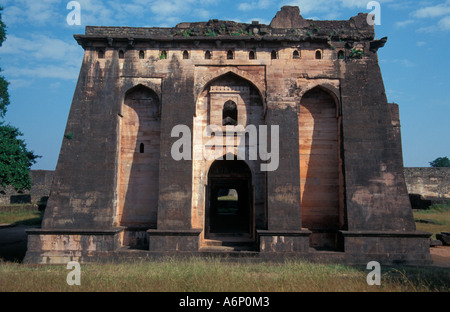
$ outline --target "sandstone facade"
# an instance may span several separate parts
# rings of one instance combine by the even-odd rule
[[[325,250],[328,256],[356,262],[363,261],[426,263],[430,261],[428,246],[429,234],[416,231],[404,178],[398,105],[388,103],[378,62],[377,51],[387,40],[375,40],[374,28],[367,23],[367,14],[360,14],[346,21],[315,21],[302,19],[298,7],[283,7],[270,25],[239,23],[215,20],[199,23],[183,23],[170,28],[87,27],[85,35],[75,35],[85,54],[66,129],[66,135],[55,174],[53,188],[41,229],[30,231],[26,262],[63,262],[70,258],[83,261],[120,252],[125,247],[145,249],[147,253],[199,253],[215,245],[249,244],[259,256],[291,254],[314,257]],[[268,159],[250,157],[251,149],[259,150],[262,141],[250,141],[250,132],[242,133],[242,128],[268,126],[269,147],[278,144],[279,156],[276,170],[262,170]],[[190,150],[191,159],[174,159],[172,150],[180,136],[172,131],[179,125],[187,126],[192,136]],[[233,129],[236,134],[231,136],[217,132],[205,143],[201,134],[213,125],[220,130]],[[215,159],[201,158],[203,149],[216,150],[222,144],[228,148]],[[243,145],[247,157],[237,157]],[[225,154],[229,160],[219,160]]]

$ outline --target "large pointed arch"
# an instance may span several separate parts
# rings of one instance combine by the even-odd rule
[[[299,110],[299,146],[302,226],[312,231],[310,246],[321,249],[337,249],[340,245],[338,231],[343,225],[343,199],[341,147],[339,104],[334,93],[323,86],[317,86],[305,92],[301,98]]]
[[[196,104],[202,95],[214,82],[223,78],[227,76],[233,76],[237,79],[242,79],[248,82],[257,92],[261,100],[261,104],[265,115],[267,107],[266,102],[266,97],[265,86],[264,82],[256,82],[254,78],[249,75],[247,71],[242,70],[232,67],[228,67],[214,72],[215,74],[212,76],[206,75],[201,77],[201,81],[199,81],[198,86],[196,90]]]
[[[157,208],[159,184],[159,169],[161,121],[160,102],[159,98],[155,91],[139,83],[125,92],[121,108],[121,114],[119,120],[119,138],[117,198],[117,218],[119,225],[127,227],[142,227],[148,229],[156,226],[157,218]]]

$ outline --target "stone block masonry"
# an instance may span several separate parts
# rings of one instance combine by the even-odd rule
[[[41,229],[29,232],[30,244],[25,261],[42,263],[64,261],[70,258],[87,261],[119,254],[125,249],[137,248],[148,254],[201,254],[206,246],[251,246],[253,252],[262,257],[294,255],[300,257],[325,257],[353,262],[363,261],[430,263],[430,257],[426,242],[428,234],[416,231],[404,178],[398,106],[387,102],[376,50],[387,42],[375,39],[374,27],[367,23],[367,14],[359,14],[345,21],[316,21],[304,19],[298,7],[285,6],[276,15],[270,25],[214,20],[206,22],[181,23],[171,28],[87,27],[85,33],[74,36],[85,52],[65,132],[74,134],[72,139],[64,139],[48,204]],[[279,137],[270,138],[269,146],[278,146],[278,167],[273,171],[260,170],[266,159],[238,158],[236,139],[223,144],[224,153],[213,160],[196,157],[205,148],[213,149],[216,145],[198,138],[211,127],[248,126],[277,126]],[[192,139],[187,149],[194,157],[180,160],[172,157],[172,148],[178,139],[171,131],[180,124],[190,129]],[[212,134],[214,142],[223,142],[225,130]],[[259,143],[245,142],[246,148]]]
[[[18,192],[13,188],[9,186],[6,190],[0,191],[0,205],[20,204],[37,203],[41,201],[41,200],[45,202],[50,194],[54,171],[46,170],[30,170],[30,176],[32,183],[31,190],[25,190],[21,192]]]
[[[409,194],[417,194],[427,199],[446,200],[450,201],[450,168],[423,168],[417,167],[415,168],[405,168],[404,170],[406,183]]]

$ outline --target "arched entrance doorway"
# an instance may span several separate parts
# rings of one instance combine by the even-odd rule
[[[253,206],[253,190],[251,170],[244,161],[235,159],[233,160],[217,160],[211,165],[208,176],[205,222],[205,238],[236,236],[248,238],[253,238],[254,211]]]

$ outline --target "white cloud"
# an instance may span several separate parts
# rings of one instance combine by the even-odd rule
[[[450,1],[445,2],[447,3],[439,4],[440,5],[426,7],[419,9],[413,13],[413,16],[419,18],[432,18],[439,17],[445,15],[450,14]]]
[[[304,14],[319,13],[326,13],[330,16],[339,16],[343,8],[352,9],[363,9],[360,10],[368,13],[372,10],[371,6],[368,10],[367,6],[370,0],[337,0],[333,1],[325,0],[286,0],[282,1],[281,5],[293,5],[299,7],[302,15]],[[390,3],[395,0],[378,0],[379,4]]]
[[[69,80],[74,80],[78,78],[79,72],[79,68],[77,67],[62,66],[54,65],[39,65],[34,67],[29,68],[15,67],[7,67],[5,70],[9,76],[14,77],[29,77],[29,79],[40,78],[47,78]]]
[[[395,59],[394,58],[393,63],[398,63],[405,67],[412,68],[410,67],[415,67],[415,64],[411,61],[407,59]]]
[[[28,87],[33,84],[31,83],[34,82],[30,79],[8,79],[9,84],[8,89],[11,91],[19,90],[19,89]]]
[[[447,2],[436,5],[425,7],[419,9],[413,12],[412,14],[416,19],[420,19],[424,20],[428,19],[434,22],[437,20],[439,21],[435,24],[419,28],[417,32],[428,33],[439,31],[446,31],[450,30],[450,0],[445,1]]]
[[[415,20],[413,20],[409,19],[411,20],[400,21],[402,22],[397,22],[396,21],[395,26],[399,28],[403,28],[415,23]]]
[[[450,15],[445,17],[439,21],[438,25],[441,30],[450,30]]]
[[[24,86],[23,80],[32,80],[36,78],[71,79],[77,79],[84,51],[74,42],[68,43],[62,40],[45,36],[41,34],[30,34],[28,38],[23,38],[10,34],[0,50],[0,55],[2,59],[7,58],[8,62],[4,64],[4,71],[8,78],[12,77],[16,87]]]
[[[31,34],[29,38],[21,38],[10,34],[0,50],[0,55],[7,55],[10,57],[19,57],[23,59],[25,63],[33,60],[48,61],[58,61],[67,64],[79,64],[80,61],[83,55],[83,50],[74,42],[68,43],[60,39],[51,38],[40,34]]]
[[[38,1],[22,0],[5,1],[4,8],[4,18],[7,25],[24,23],[28,23],[36,25],[40,25],[51,24],[60,20],[64,17],[65,12],[60,11],[59,9],[61,5],[61,0],[40,0]]]
[[[273,1],[267,0],[257,0],[259,1],[255,1],[240,3],[238,7],[239,10],[244,11],[259,10],[263,10],[269,8],[272,4]]]
[[[203,19],[205,20],[210,18],[211,17],[211,13],[207,10],[203,9],[195,9],[193,12],[194,15],[198,18]]]

